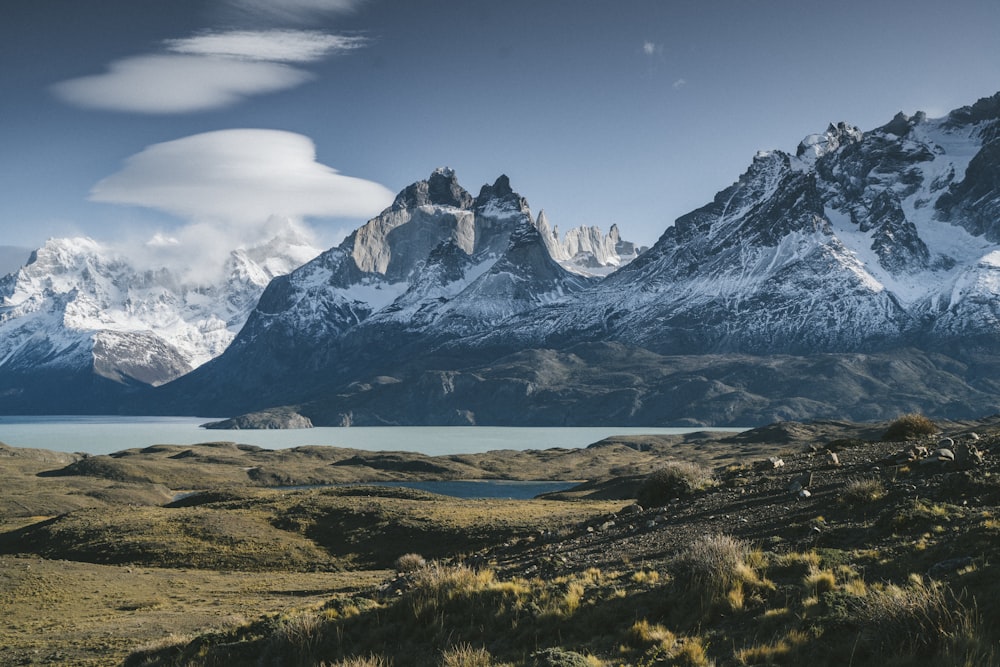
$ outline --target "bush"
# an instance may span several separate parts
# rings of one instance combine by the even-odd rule
[[[678,573],[677,580],[686,581],[689,585],[720,594],[726,594],[734,584],[753,577],[746,560],[751,548],[747,542],[725,535],[708,535],[697,539],[675,559],[674,565]]]
[[[848,481],[843,490],[841,497],[842,501],[849,505],[864,505],[873,503],[885,497],[887,492],[881,481],[875,478],[861,478]]]
[[[707,469],[694,463],[684,462],[670,462],[665,467],[651,473],[642,484],[639,489],[637,496],[639,504],[647,507],[662,506],[674,498],[686,496],[697,490],[705,488],[712,484],[711,472]]]
[[[705,618],[715,610],[721,608],[734,611],[742,609],[748,596],[754,596],[773,588],[774,584],[759,576],[754,568],[762,565],[760,552],[752,550],[748,542],[724,535],[706,535],[697,539],[675,557],[673,564],[676,595],[672,612],[678,622],[695,623]]]
[[[416,553],[407,553],[398,557],[394,563],[394,566],[397,572],[404,573],[413,572],[422,568],[426,565],[426,560],[420,555]]]
[[[927,435],[932,435],[938,432],[937,426],[927,417],[916,413],[910,413],[902,416],[891,423],[881,438],[884,442],[896,442],[914,439]]]
[[[495,664],[491,655],[486,649],[481,647],[477,648],[469,644],[465,643],[460,645],[450,647],[442,652],[441,667],[491,667]]]
[[[941,585],[935,583],[925,584],[921,578],[914,575],[906,586],[889,585],[869,592],[866,596],[852,599],[852,616],[860,628],[859,647],[878,655],[898,655],[925,656],[949,654],[962,645],[975,646],[980,632],[975,616],[962,602]]]

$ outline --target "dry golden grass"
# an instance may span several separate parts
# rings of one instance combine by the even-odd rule
[[[130,652],[138,647],[179,643],[208,629],[238,626],[261,615],[293,610],[309,604],[320,604],[333,596],[350,593],[375,585],[387,575],[385,571],[341,573],[271,572],[265,578],[238,572],[125,567],[7,556],[0,558],[0,648],[0,664],[18,664],[18,659],[43,660],[62,665],[103,665],[119,663]]]

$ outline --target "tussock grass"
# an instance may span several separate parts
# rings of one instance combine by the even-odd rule
[[[714,482],[711,471],[706,467],[693,463],[682,461],[669,463],[649,475],[641,485],[637,494],[638,503],[647,507],[662,506],[672,499],[686,496],[696,491],[711,486]]]
[[[463,643],[459,645],[450,647],[442,652],[440,667],[494,667],[495,663],[489,651],[482,647],[475,647],[468,643]]]
[[[884,484],[878,478],[859,478],[850,480],[845,486],[840,496],[842,501],[851,506],[858,506],[869,505],[883,499],[886,495],[886,490]]]
[[[406,553],[397,558],[394,564],[396,571],[403,573],[416,571],[426,566],[426,561],[423,556],[415,553]]]
[[[318,667],[393,667],[393,661],[389,658],[374,654],[367,656],[359,656],[347,658],[336,662],[330,663],[321,662]]]
[[[958,648],[978,645],[978,621],[972,611],[944,586],[935,582],[928,583],[914,574],[906,585],[888,585],[871,589],[866,596],[853,598],[852,617],[860,628],[859,641],[862,651],[885,655],[931,656],[954,652]]]
[[[889,424],[881,439],[886,442],[899,442],[932,435],[938,432],[938,426],[925,416],[917,413],[909,413],[901,416]]]
[[[676,586],[683,595],[685,603],[676,607],[684,618],[699,620],[720,606],[736,611],[743,608],[748,594],[753,594],[773,588],[773,584],[762,577],[757,571],[763,564],[763,554],[753,549],[748,542],[725,535],[707,535],[694,541],[673,560]]]

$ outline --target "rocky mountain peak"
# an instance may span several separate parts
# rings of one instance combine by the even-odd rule
[[[951,111],[947,118],[947,125],[952,127],[973,124],[985,121],[1000,119],[1000,91],[992,96],[979,99],[975,104]]]
[[[908,135],[914,126],[924,123],[927,119],[926,114],[920,110],[912,116],[910,116],[900,111],[893,118],[890,122],[876,129],[876,132],[889,133],[901,138]]]
[[[446,167],[441,167],[434,170],[428,179],[419,181],[405,188],[399,193],[391,206],[391,210],[413,209],[423,206],[444,206],[462,209],[468,209],[472,207],[473,201],[472,195],[459,185],[455,171]]]
[[[484,184],[480,190],[479,194],[475,199],[473,207],[478,213],[494,217],[513,214],[529,214],[530,210],[526,200],[512,189],[509,179],[506,175],[500,175],[492,185]]]
[[[838,149],[843,146],[861,141],[864,135],[862,131],[855,127],[844,122],[839,122],[835,124],[831,123],[824,133],[807,135],[799,144],[796,153],[796,157],[809,161],[813,161]]]

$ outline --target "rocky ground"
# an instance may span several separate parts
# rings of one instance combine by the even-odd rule
[[[943,517],[949,529],[929,539],[939,548],[929,549],[925,561],[933,569],[932,559],[966,561],[981,555],[973,551],[965,551],[954,533],[963,532],[962,524],[981,518],[983,513],[1000,514],[1000,434],[993,431],[991,421],[974,425],[954,424],[948,434],[929,436],[913,442],[885,442],[856,439],[855,435],[867,433],[853,426],[824,423],[805,428],[797,424],[769,428],[771,439],[787,439],[786,453],[720,467],[716,485],[651,508],[632,503],[618,513],[601,516],[569,533],[540,535],[530,544],[504,545],[485,555],[505,573],[514,575],[581,570],[591,567],[617,567],[625,563],[643,563],[651,567],[664,566],[680,549],[702,534],[727,534],[780,550],[870,548],[884,554],[892,551],[899,539],[891,520],[920,505],[949,504],[952,515]],[[858,500],[848,497],[851,483],[866,480],[882,486],[875,498]],[[978,454],[957,462],[933,454],[941,448]],[[768,433],[767,426],[743,437],[752,438]]]

